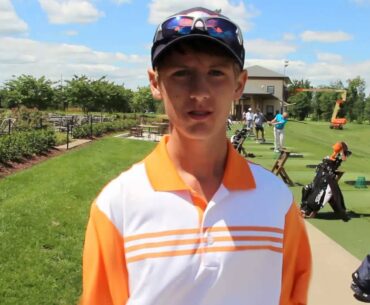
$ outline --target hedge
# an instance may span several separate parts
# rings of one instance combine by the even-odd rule
[[[127,120],[122,120],[110,122],[94,123],[92,126],[92,136],[96,137],[100,137],[104,134],[111,132],[122,131],[130,129],[132,127],[137,125],[137,120],[131,119],[125,119]],[[73,128],[72,133],[74,138],[86,138],[91,136],[91,129],[90,124],[86,124]]]
[[[15,132],[9,135],[0,136],[0,162],[5,163],[10,161],[19,162],[23,160],[21,159],[27,158],[47,152],[51,148],[55,145],[56,141],[56,136],[54,131],[50,129],[43,130],[36,130],[24,132]]]

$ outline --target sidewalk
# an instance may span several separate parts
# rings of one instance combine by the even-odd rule
[[[306,221],[306,226],[310,240],[313,259],[313,272],[308,299],[308,305],[356,305],[365,304],[358,301],[354,298],[350,288],[351,280],[351,275],[357,268],[360,264],[360,260],[355,257],[311,224]]]
[[[73,140],[73,141],[69,143],[68,148],[69,149],[76,147],[89,142],[92,141],[89,139],[76,139],[78,140]],[[67,148],[67,144],[65,144],[63,145],[62,145],[55,147],[59,150],[66,150]]]

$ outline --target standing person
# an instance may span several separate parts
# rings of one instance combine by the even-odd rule
[[[194,304],[201,305],[241,305],[248,304],[291,305],[306,304],[307,293],[311,264],[310,249],[304,223],[288,187],[276,176],[262,167],[249,162],[234,150],[226,136],[225,123],[232,101],[240,98],[247,79],[247,71],[243,69],[244,50],[241,32],[237,25],[221,14],[202,8],[193,8],[169,17],[158,27],[152,48],[152,68],[148,72],[153,97],[163,101],[171,126],[171,131],[143,161],[134,165],[108,184],[93,203],[87,229],[83,259],[83,286],[82,305],[121,305],[125,304],[176,305]]]
[[[261,132],[261,141],[264,142],[265,142],[264,131],[263,123],[267,121],[265,117],[259,108],[258,109],[257,107],[256,112],[253,117],[253,119],[255,127],[256,136],[256,140],[259,141],[259,132]]]
[[[246,123],[246,128],[251,132],[253,132],[253,115],[252,108],[248,108],[248,112],[247,110],[245,117]]]
[[[246,125],[246,113],[247,112],[243,111],[242,116],[242,123],[245,123]]]
[[[274,146],[275,152],[279,152],[283,150],[284,144],[284,132],[285,124],[287,123],[288,119],[288,114],[287,112],[283,112],[283,114],[277,113],[274,119],[272,121],[268,122],[274,126]]]

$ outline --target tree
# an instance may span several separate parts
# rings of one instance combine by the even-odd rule
[[[311,101],[308,95],[302,92],[290,97],[289,96],[288,103],[292,105],[289,109],[290,114],[294,117],[301,121],[305,119],[309,114],[311,109]]]
[[[291,84],[288,88],[289,94],[288,103],[292,105],[289,108],[289,112],[291,115],[299,120],[304,120],[309,114],[311,110],[311,100],[312,94],[309,94],[309,92],[302,92],[297,94],[296,90],[299,88],[310,88],[310,81],[301,79],[303,80],[293,80]]]
[[[365,80],[358,76],[357,78],[347,80],[348,85],[347,94],[347,101],[343,105],[343,111],[348,115],[346,115],[350,121],[356,120],[361,123],[364,118],[365,100],[365,94],[366,84]]]
[[[370,122],[370,96],[365,99],[364,115],[364,120],[367,120],[369,124]]]
[[[130,104],[133,98],[133,92],[129,89],[125,89],[123,85],[118,85],[107,80],[105,76],[104,76],[99,79],[95,80],[88,79],[84,74],[83,76],[74,76],[72,80],[67,81],[67,85],[64,89],[67,98],[71,104],[82,108],[84,112],[97,111],[107,111],[111,112],[115,111],[126,112],[130,112]]]
[[[17,78],[10,80],[6,81],[4,85],[3,94],[4,105],[9,108],[18,107],[22,105],[29,108],[37,108],[41,110],[45,109],[51,106],[51,102],[54,95],[54,91],[52,87],[53,83],[49,80],[48,80],[43,76],[38,79],[32,76],[28,75],[22,75]]]
[[[107,91],[106,92],[107,96],[106,97],[105,109],[110,112],[116,111],[121,112],[129,112],[130,108],[129,104],[133,98],[133,94],[132,90],[128,89],[125,89],[123,84],[121,85],[117,85],[113,83],[107,83],[106,86]]]
[[[0,109],[5,106],[4,105],[3,100],[4,102],[4,98],[5,92],[4,94],[4,89],[0,89]]]
[[[74,75],[72,79],[67,81],[67,86],[65,87],[65,91],[66,97],[70,104],[81,108],[86,113],[93,110],[94,106],[94,95],[90,80],[84,75],[80,76]]]
[[[329,121],[331,120],[336,102],[338,98],[338,94],[334,92],[319,92],[321,93],[317,93],[317,101],[318,109],[320,113],[320,118],[324,120]]]
[[[151,91],[149,86],[144,86],[146,87],[138,87],[138,90],[134,93],[132,101],[130,105],[131,110],[134,112],[156,112],[158,104],[158,103],[152,96]]]

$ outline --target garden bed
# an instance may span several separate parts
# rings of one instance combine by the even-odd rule
[[[0,163],[0,179],[17,172],[28,168],[33,166],[34,165],[46,160],[52,157],[62,154],[63,152],[65,152],[55,148],[52,148],[47,152],[40,155],[34,156],[30,158],[26,159],[24,159],[20,162],[12,162],[10,161],[6,163]]]

